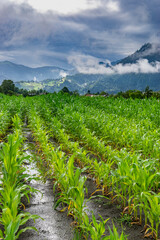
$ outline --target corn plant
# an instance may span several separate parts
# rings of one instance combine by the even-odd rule
[[[89,220],[87,215],[85,219],[84,220],[84,229],[86,229],[90,236],[92,240],[104,240],[108,238],[105,235],[104,237],[105,231],[105,226],[107,222],[109,219],[109,218],[105,220],[100,216],[101,220],[102,221],[97,221],[94,214],[92,212],[92,216],[91,223]]]
[[[138,220],[138,212],[140,216],[140,224],[142,221],[142,212],[144,212],[145,218],[145,225],[150,222],[148,212],[151,206],[146,196],[158,191],[159,187],[159,164],[157,160],[159,157],[159,138],[160,134],[157,128],[157,122],[156,118],[158,105],[156,100],[149,101],[114,99],[92,99],[80,97],[81,98],[75,98],[71,96],[64,96],[59,94],[45,96],[42,100],[38,98],[31,102],[32,107],[30,120],[34,129],[36,129],[35,134],[36,139],[39,139],[39,145],[45,154],[45,162],[47,160],[51,175],[54,170],[58,178],[57,186],[65,189],[68,180],[66,171],[67,161],[66,156],[60,164],[60,159],[63,154],[58,151],[53,158],[55,158],[55,162],[50,160],[52,150],[55,151],[50,142],[50,138],[56,139],[61,146],[61,149],[69,154],[73,154],[80,166],[88,166],[88,171],[96,178],[97,184],[102,186],[102,189],[111,190],[112,198],[116,198],[121,201],[125,212],[126,210],[130,215],[134,210],[134,217]],[[69,192],[65,191],[64,199],[70,205],[69,196],[71,191],[75,192],[75,185]],[[93,154],[97,159],[90,158],[88,154]],[[60,166],[62,171],[57,171]],[[36,116],[36,110],[39,116]],[[70,213],[74,213],[73,209]],[[63,176],[66,177],[64,181]]]
[[[35,215],[31,215],[30,213],[24,212],[26,213],[21,213],[19,212],[19,208],[21,204],[21,198],[23,194],[29,193],[28,192],[26,188],[26,193],[24,191],[24,189],[18,188],[11,188],[7,187],[9,188],[4,188],[4,189],[0,191],[2,196],[1,205],[2,203],[2,212],[1,223],[3,224],[4,228],[4,235],[1,231],[1,238],[7,240],[18,239],[19,235],[27,230],[32,229],[37,231],[35,227],[26,227],[20,230],[18,229],[22,226],[30,219],[36,220],[35,219],[39,218],[39,216]]]
[[[111,178],[110,174],[112,167],[112,166],[114,163],[114,161],[112,161],[105,163],[102,161],[99,162],[95,159],[91,166],[92,170],[90,171],[93,172],[96,179],[96,183],[98,188],[101,186],[102,187],[102,191],[103,195],[109,193],[109,190],[111,186]]]
[[[158,228],[160,224],[160,195],[155,195],[155,194],[153,195],[149,194],[151,195],[147,195],[148,203],[149,201],[148,214],[148,219],[151,225],[151,227],[147,228],[147,229],[145,233],[146,236],[151,236],[156,238],[157,240],[158,238]],[[149,233],[149,230],[151,230],[151,233]]]
[[[24,159],[20,151],[21,146],[24,139],[19,135],[20,130],[18,125],[15,123],[20,122],[17,115],[13,120],[15,128],[15,132],[14,134],[8,136],[8,142],[3,144],[2,148],[0,152],[0,158],[2,162],[2,174],[3,176],[2,181],[2,185],[0,189],[1,198],[0,200],[2,212],[0,220],[4,228],[4,234],[2,231],[0,232],[1,238],[7,240],[11,240],[18,239],[19,235],[23,232],[29,229],[37,230],[33,227],[26,227],[19,230],[19,227],[24,225],[29,219],[36,219],[40,217],[26,212],[21,213],[20,209],[21,203],[21,198],[25,195],[29,199],[30,192],[35,192],[35,190],[29,186],[24,183],[24,177],[28,176],[27,174],[23,174],[25,170],[22,166]]]
[[[109,240],[127,240],[127,237],[124,235],[123,230],[120,236],[119,235],[116,228],[114,224],[113,225],[113,230],[111,230],[110,226],[109,228],[108,226],[110,235],[108,236],[107,236],[106,240],[108,239]]]
[[[75,171],[74,163],[74,159],[72,156],[68,161],[67,166],[66,164],[65,170],[63,167],[63,172],[62,172],[62,168],[58,171],[61,171],[61,175],[60,176],[58,172],[58,178],[56,182],[55,183],[55,188],[57,184],[60,186],[62,192],[60,193],[60,197],[56,203],[55,206],[56,209],[61,202],[65,202],[68,206],[69,215],[70,214],[72,214],[77,222],[80,223],[82,222],[84,207],[84,184],[86,180],[86,178],[81,176],[82,170],[78,168]]]

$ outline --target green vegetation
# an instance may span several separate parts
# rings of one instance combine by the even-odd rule
[[[101,192],[101,197],[109,197],[112,203],[120,205],[122,210],[122,221],[132,221],[142,225],[144,222],[145,232],[145,237],[149,236],[158,239],[159,235],[160,216],[159,171],[160,166],[159,162],[160,154],[159,150],[160,146],[160,121],[159,100],[153,97],[153,92],[147,87],[144,92],[144,99],[136,98],[109,97],[105,98],[102,96],[92,98],[88,97],[68,94],[65,89],[59,93],[45,95],[25,98],[21,97],[1,95],[0,130],[1,142],[7,133],[7,129],[11,126],[15,129],[12,135],[8,137],[8,141],[4,143],[1,149],[1,169],[3,182],[1,185],[1,223],[4,227],[4,231],[1,234],[2,239],[17,239],[19,226],[29,218],[37,218],[37,216],[22,213],[17,210],[13,213],[15,215],[5,219],[6,213],[4,209],[8,209],[12,212],[14,201],[13,197],[8,200],[7,192],[13,191],[12,197],[17,196],[17,205],[14,205],[14,209],[19,209],[21,196],[35,190],[26,185],[22,187],[23,159],[24,159],[20,150],[23,144],[23,138],[21,128],[24,118],[27,118],[29,126],[32,131],[39,157],[37,164],[43,173],[43,178],[48,177],[53,180],[56,197],[54,207],[63,211],[67,210],[68,215],[72,216],[76,233],[86,238],[97,239],[127,239],[123,232],[119,235],[116,228],[113,224],[113,229],[107,227],[108,218],[104,219],[100,216],[100,221],[96,219],[94,212],[91,217],[88,216],[87,201],[91,201],[93,196],[86,200],[87,191],[86,182],[88,174],[95,180],[98,192]],[[16,220],[12,221],[12,219],[19,219],[18,225],[11,227],[14,238],[6,238],[8,229]]]
[[[159,92],[160,86],[160,73],[149,73],[145,74],[141,73],[117,74],[109,75],[97,74],[80,74],[70,75],[60,79],[50,79],[44,80],[40,82],[16,82],[16,86],[21,89],[21,88],[29,90],[36,90],[42,88],[42,89],[52,93],[54,92],[58,92],[65,87],[66,87],[72,92],[78,89],[80,95],[84,95],[90,89],[91,93],[95,94],[98,92],[100,93],[104,91],[110,94],[116,94],[119,92],[125,92],[129,90],[129,89],[133,91],[136,90],[143,92],[148,85],[154,92]]]
[[[13,81],[11,80],[4,80],[1,85],[0,88],[0,92],[8,95],[18,95],[20,94],[24,96],[24,97],[28,96],[32,96],[45,94],[48,93],[44,90],[38,88],[36,89],[30,89],[32,90],[28,91],[27,90],[22,88],[22,89],[17,88],[19,87],[15,87],[15,85]]]
[[[34,92],[33,96],[34,95],[39,95],[34,93],[37,91],[40,91],[40,89],[43,89],[43,91],[52,92],[60,92],[60,91],[68,93],[72,95],[73,94],[78,94],[82,95],[89,94],[96,95],[111,96],[115,97],[134,98],[132,99],[138,98],[140,99],[153,97],[160,98],[160,92],[155,90],[157,89],[156,88],[152,88],[152,89],[148,86],[146,86],[147,82],[146,84],[145,80],[141,87],[132,84],[133,86],[130,87],[131,90],[127,90],[126,86],[121,89],[120,87],[118,88],[114,87],[112,90],[112,82],[113,84],[112,78],[110,79],[108,84],[106,88],[105,86],[106,82],[105,80],[100,84],[96,82],[98,81],[94,81],[94,76],[90,75],[85,76],[78,74],[74,76],[67,76],[66,79],[56,80],[49,79],[41,82],[20,82],[16,83],[16,86],[21,89],[26,89],[27,91]],[[100,79],[106,78],[102,75],[100,75]],[[156,82],[159,81],[159,76],[157,80]],[[97,87],[92,85],[97,84]],[[87,79],[89,82],[90,83],[87,83]],[[123,84],[125,85],[127,81],[128,80]],[[152,84],[149,85],[152,86]],[[138,89],[140,90],[135,90]]]
[[[36,230],[36,227],[29,227],[21,228],[29,219],[36,219],[40,217],[36,215],[32,215],[26,212],[22,212],[20,209],[22,206],[22,197],[25,196],[29,199],[29,195],[31,192],[35,192],[35,190],[25,183],[25,182],[30,175],[24,174],[25,170],[23,163],[25,159],[22,154],[20,150],[21,146],[22,146],[23,140],[21,129],[22,124],[20,118],[16,114],[13,119],[12,118],[14,133],[8,136],[8,142],[2,145],[0,151],[1,169],[2,175],[1,182],[2,180],[0,191],[1,199],[0,197],[1,210],[2,210],[0,218],[0,223],[4,226],[4,231],[0,230],[0,235],[1,239],[10,240],[14,240],[18,239],[19,235],[27,230],[32,229]]]

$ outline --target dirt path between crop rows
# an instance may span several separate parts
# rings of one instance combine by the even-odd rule
[[[73,230],[71,226],[72,221],[73,221],[71,217],[67,217],[67,214],[58,211],[53,209],[54,200],[53,187],[53,182],[47,180],[46,183],[39,181],[34,180],[29,184],[39,191],[41,191],[32,196],[30,203],[26,205],[26,211],[32,214],[36,214],[45,220],[37,219],[35,223],[31,220],[27,222],[27,226],[33,226],[37,228],[38,232],[30,230],[24,233],[20,236],[19,240],[67,240],[72,240],[74,235]],[[94,211],[96,218],[100,220],[99,213],[104,219],[110,218],[107,224],[111,229],[113,225],[112,221],[113,221],[119,233],[122,231],[122,224],[120,221],[120,216],[121,210],[116,207],[118,206],[111,204],[110,200],[105,199],[97,197],[87,203],[88,215],[91,216],[91,211]],[[143,233],[141,233],[142,227],[137,225],[129,226],[127,223],[123,224],[123,229],[126,235],[128,235],[128,240],[139,240],[143,238]],[[27,150],[26,151],[28,155],[32,155],[35,150],[34,147],[34,142],[32,138],[31,131],[26,126],[23,130],[25,137],[27,138],[26,145]],[[40,174],[34,162],[27,165],[27,170],[31,175],[35,174],[37,176],[41,175]],[[88,179],[86,183],[88,190],[88,196],[96,190],[95,185],[92,179]]]
[[[38,233],[34,231],[28,231],[25,233],[21,235],[20,240],[57,240],[64,239],[68,240],[73,238],[72,230],[70,226],[72,220],[67,217],[65,213],[61,213],[53,209],[53,202],[54,198],[53,193],[53,184],[48,181],[44,184],[45,183],[38,182],[31,185],[43,193],[43,197],[40,193],[35,195],[31,200],[31,202],[27,208],[26,207],[26,211],[30,212],[32,214],[36,214],[42,217],[45,220],[37,219],[34,225],[32,221],[31,221],[26,224],[29,225],[36,227],[39,233]]]
[[[41,181],[32,180],[30,185],[39,191],[38,193],[34,194],[30,200],[30,202],[26,207],[26,211],[32,214],[36,214],[45,220],[37,219],[35,223],[31,220],[27,222],[27,226],[33,226],[37,228],[38,234],[35,230],[28,231],[24,233],[20,236],[19,240],[60,240],[64,239],[68,240],[73,239],[73,230],[71,226],[72,219],[68,218],[66,213],[62,213],[57,211],[53,209],[54,200],[53,189],[53,184],[50,180],[45,183]],[[23,130],[24,134],[27,139],[25,148],[29,148],[26,151],[27,155],[32,155],[32,149],[34,152],[34,143],[32,142],[31,131],[26,126]],[[27,171],[30,175],[34,175],[39,176],[40,174],[34,162],[27,165]]]

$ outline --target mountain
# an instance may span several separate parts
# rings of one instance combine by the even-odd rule
[[[4,65],[11,65],[10,68],[5,67],[10,70],[10,79],[13,79],[12,70],[11,66],[15,69],[16,66],[17,70],[17,78],[14,77],[15,80],[19,79],[16,84],[17,87],[26,89],[30,90],[34,89],[37,90],[41,88],[46,90],[49,92],[60,91],[63,87],[67,87],[71,91],[78,90],[80,94],[85,94],[89,90],[93,93],[104,91],[111,93],[116,93],[120,91],[133,90],[135,89],[143,91],[148,85],[153,91],[160,91],[160,71],[153,71],[153,73],[147,73],[146,68],[143,64],[144,74],[143,71],[138,71],[138,73],[134,73],[134,71],[129,73],[125,73],[124,74],[122,70],[118,75],[117,69],[124,68],[126,64],[129,64],[130,66],[126,65],[127,69],[131,66],[131,64],[136,62],[141,59],[147,59],[149,63],[153,63],[148,66],[155,69],[159,69],[160,63],[160,44],[156,44],[146,43],[141,48],[131,55],[123,59],[114,62],[110,64],[109,62],[99,62],[98,67],[100,64],[102,68],[111,68],[112,70],[116,69],[112,74],[86,74],[70,72],[60,68],[53,67],[31,68],[26,67],[22,65],[16,65],[12,63],[8,62],[1,62],[0,65],[0,77],[6,75],[1,69],[2,64],[4,70]],[[32,80],[35,76],[39,81],[22,82],[18,77],[19,75],[23,76],[23,79]],[[159,65],[158,65],[154,62],[159,62]],[[21,74],[25,72],[24,76]],[[54,74],[54,77],[50,75]],[[69,74],[66,77],[65,74]],[[60,77],[61,74],[64,77]],[[135,63],[133,67],[135,67]],[[13,74],[15,73],[13,70]]]
[[[35,89],[36,90],[41,89],[41,88],[49,92],[56,92],[60,91],[63,87],[67,87],[70,91],[74,91],[77,90],[81,94],[85,94],[89,89],[91,93],[95,93],[104,91],[110,93],[110,94],[114,94],[121,91],[125,91],[130,89],[133,90],[135,89],[143,91],[148,85],[153,91],[160,91],[160,73],[150,74],[144,74],[140,73],[138,74],[134,73],[130,73],[128,74],[116,74],[112,75],[92,74],[78,74],[70,76],[69,75],[61,79],[56,80],[50,79],[39,82],[22,82],[16,83],[16,87],[23,88],[29,90]]]
[[[121,91],[133,90],[137,90],[144,91],[147,85],[148,86],[154,91],[160,91],[160,73],[148,74],[144,74],[140,73],[138,74],[134,73],[130,73],[128,74],[116,74],[111,76],[107,75],[108,76],[104,75],[98,80],[100,81],[95,81],[93,85],[88,86],[91,92],[95,93],[98,92],[105,91],[111,94],[114,94]]]
[[[126,64],[130,63],[131,64],[136,62],[137,60],[142,59],[146,59],[150,62],[152,62],[159,61],[160,63],[160,44],[159,44],[148,43],[144,44],[141,48],[131,55],[130,55],[127,57],[117,62],[117,64],[122,63],[122,64]]]
[[[109,93],[116,93],[120,91],[125,91],[130,89],[133,90],[135,89],[143,91],[148,85],[153,91],[160,91],[160,72],[150,73],[138,73],[130,72],[132,73],[119,74],[115,72],[114,74],[77,74],[70,76],[69,75],[62,79],[58,82],[54,82],[54,83],[50,80],[47,87],[47,82],[43,81],[44,87],[47,91],[58,91],[65,86],[71,91],[78,90],[82,94],[86,93],[89,89],[93,93],[102,92],[100,91],[105,91]],[[131,55],[121,60],[111,63],[111,65],[103,61],[99,62],[99,66],[100,65],[107,68],[113,67],[121,63],[121,65],[136,63],[139,59],[147,59],[150,64],[151,62],[153,66],[156,61],[160,62],[160,44],[156,44],[146,43],[141,48]]]
[[[53,66],[48,66],[35,68],[31,68],[26,66],[17,64],[7,61],[2,61],[4,62],[0,62],[0,83],[5,79],[9,79],[17,82],[22,81],[33,81],[31,80],[37,81],[41,81],[48,78],[56,79],[71,73],[71,71],[65,70],[65,69]]]

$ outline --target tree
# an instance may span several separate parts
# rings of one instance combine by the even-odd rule
[[[28,96],[28,92],[25,88],[22,93],[24,97]]]
[[[37,95],[37,91],[35,89],[31,89],[33,90],[29,91],[29,95],[32,96],[33,96]]]
[[[15,86],[15,85],[12,80],[4,80],[1,85],[2,92],[5,94],[10,94],[10,96],[13,92],[14,94]]]
[[[152,96],[153,90],[150,89],[148,85],[145,89],[144,95],[148,98]]]
[[[107,92],[104,91],[100,92],[100,95],[106,95],[106,93]]]
[[[67,87],[63,87],[63,88],[60,92],[66,93],[70,93],[69,89]]]

